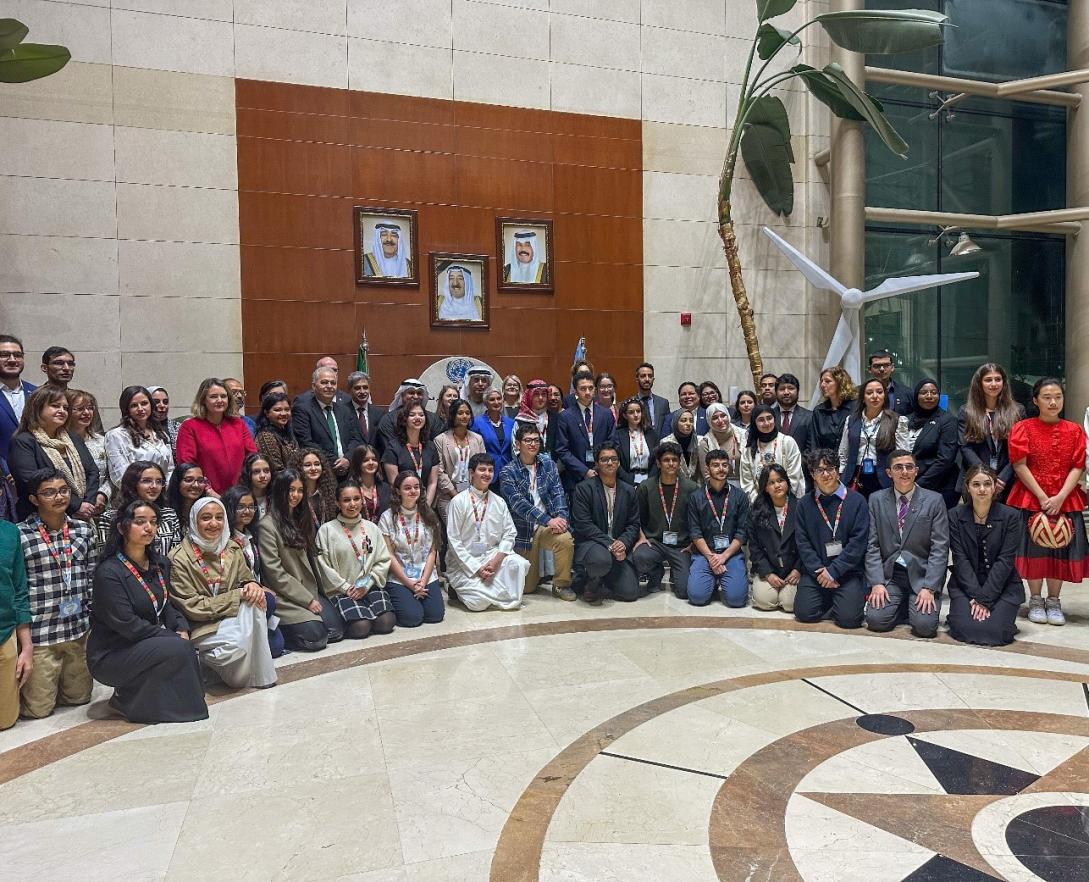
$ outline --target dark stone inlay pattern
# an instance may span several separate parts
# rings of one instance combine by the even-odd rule
[[[1005,833],[1006,842],[1012,852],[1024,866],[1046,882],[1080,882],[1086,878],[1086,866],[1089,861],[1089,806],[1054,805],[1037,808],[1019,815],[1008,824]]]
[[[1039,776],[976,756],[908,736],[908,741],[947,793],[962,795],[998,795],[1011,796],[1019,793],[1039,780]]]
[[[855,723],[864,730],[877,734],[891,736],[898,736],[909,735],[915,731],[915,726],[910,722],[900,717],[886,714],[868,714],[858,718]]]
[[[939,854],[935,856],[913,872],[904,878],[903,882],[994,882],[1002,877],[983,873],[973,868]]]

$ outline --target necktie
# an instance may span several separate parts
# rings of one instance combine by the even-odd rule
[[[584,408],[584,423],[586,427],[588,433],[590,432],[592,423],[591,422],[591,412],[590,408]]]
[[[898,527],[899,531],[902,535],[908,511],[909,502],[907,495],[901,495],[900,497],[897,515]]]
[[[654,417],[653,402],[651,396],[647,396],[642,399],[644,411],[648,414],[648,419],[650,427],[653,428],[655,424],[654,421]]]
[[[782,414],[782,424],[781,428],[782,432],[788,434],[790,429],[792,411],[789,411]]]
[[[368,434],[368,429],[367,408],[365,406],[358,409],[358,419],[359,427],[365,439]]]
[[[326,406],[324,409],[327,426],[334,442],[339,446],[338,441],[338,434],[336,421],[330,406]]]

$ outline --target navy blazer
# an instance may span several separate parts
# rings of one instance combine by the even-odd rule
[[[592,404],[593,426],[593,438],[591,444],[583,419],[582,410],[577,403],[573,407],[565,409],[559,416],[556,440],[556,457],[564,466],[562,481],[566,491],[571,492],[585,477],[592,464],[586,461],[586,454],[599,444],[612,439],[615,429],[615,422],[610,409],[602,407],[595,402]]]
[[[856,414],[851,414],[848,418],[847,426],[848,438],[848,450],[844,470],[840,477],[841,481],[846,485],[850,486],[861,465],[858,461],[861,438],[862,419]],[[892,450],[884,451],[878,449],[875,467],[877,480],[882,489],[892,486],[892,481],[886,472],[888,457]]]
[[[669,417],[671,410],[668,400],[657,394],[651,394],[649,403],[645,401],[641,393],[636,396],[643,407],[651,416],[647,418],[652,420],[651,426],[660,437],[665,437],[662,429]]]
[[[6,395],[0,393],[0,458],[7,461],[11,439],[16,433],[19,421],[14,412]],[[25,381],[20,381],[26,399],[37,387]]]
[[[300,395],[294,403],[292,415],[292,426],[296,437],[301,447],[316,446],[324,451],[332,464],[337,458],[337,445],[329,429],[322,407],[314,395],[307,397]],[[349,406],[334,400],[332,406],[338,428],[343,456],[350,459],[352,451],[364,442],[354,410]]]
[[[636,484],[631,468],[631,447],[629,430],[626,425],[616,429],[613,440],[617,444],[620,463],[617,478],[632,486]],[[656,475],[658,471],[654,453],[660,441],[654,429],[647,429],[644,433],[645,442],[648,449],[648,478]]]
[[[989,465],[992,454],[989,438],[976,442],[968,442],[965,437],[967,420],[966,409],[963,405],[957,413],[958,443],[961,459],[961,469],[957,484],[958,491],[963,487],[965,474],[970,466],[982,464]],[[997,469],[998,477],[1007,487],[999,497],[1000,501],[1005,498],[1013,482],[1013,467],[1009,460],[1008,439],[1001,439],[993,452],[997,460]],[[1020,419],[1024,419],[1024,408],[1019,405]]]

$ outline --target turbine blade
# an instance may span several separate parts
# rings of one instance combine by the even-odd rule
[[[806,256],[800,252],[766,226],[761,230],[813,286],[820,289],[833,291],[842,297],[848,289]]]
[[[821,371],[839,364],[849,349],[855,337],[855,333],[848,315],[844,313],[840,317]],[[820,401],[819,381],[813,394],[810,404],[811,408],[817,406]]]
[[[924,275],[891,278],[886,280],[878,286],[864,293],[862,297],[863,303],[933,287],[951,284],[980,277],[980,272],[957,273]]]

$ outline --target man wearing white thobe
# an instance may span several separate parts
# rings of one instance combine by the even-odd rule
[[[494,459],[489,453],[475,454],[469,462],[471,486],[455,496],[448,505],[447,525],[449,549],[447,556],[447,576],[451,587],[469,611],[481,611],[493,606],[508,610],[519,608],[530,563],[514,552],[517,534],[514,522],[503,499],[489,490],[494,475]]]

